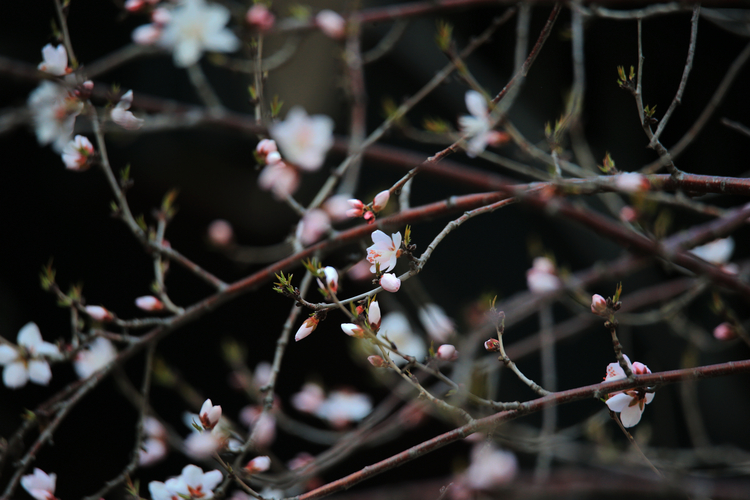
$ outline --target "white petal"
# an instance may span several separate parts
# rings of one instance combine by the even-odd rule
[[[200,42],[198,39],[187,39],[181,41],[175,48],[173,56],[174,62],[178,67],[186,67],[198,62],[202,54],[202,50]]]
[[[624,409],[620,414],[620,418],[622,422],[623,426],[627,428],[632,427],[639,423],[642,415],[642,411],[639,404],[635,404]]]
[[[18,352],[15,348],[11,346],[3,343],[0,347],[0,365],[5,365],[10,363],[14,361],[19,358]]]
[[[3,381],[6,387],[13,389],[19,388],[25,386],[28,381],[28,372],[22,362],[14,362],[6,366],[3,372]]]
[[[52,376],[51,370],[49,365],[46,361],[40,360],[31,360],[28,365],[28,372],[30,380],[35,383],[41,385],[48,385],[49,382]]]
[[[38,344],[42,342],[42,337],[40,332],[36,324],[32,322],[29,322],[19,331],[17,339],[18,344],[27,348],[33,348]]]
[[[207,489],[212,491],[223,479],[222,473],[218,470],[213,470],[203,474],[202,483],[205,492],[206,488]]]
[[[228,29],[224,29],[212,34],[204,40],[204,45],[207,50],[219,52],[233,52],[239,48],[240,43],[237,37]]]
[[[646,404],[650,404],[650,402],[654,399],[655,393],[646,393],[645,398]]]
[[[482,118],[487,116],[487,104],[483,96],[479,92],[472,90],[468,90],[465,97],[466,106],[471,114],[478,118]]]
[[[629,406],[633,399],[632,397],[624,393],[619,393],[609,398],[606,402],[609,409],[615,412],[622,412]]]

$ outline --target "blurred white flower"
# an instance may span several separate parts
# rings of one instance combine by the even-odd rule
[[[326,211],[322,209],[317,208],[306,211],[299,225],[298,231],[300,242],[305,246],[312,244],[319,240],[331,227],[331,221]]]
[[[143,430],[145,438],[139,451],[139,465],[144,467],[152,465],[163,459],[166,455],[167,451],[166,434],[166,430],[160,422],[155,418],[150,416],[146,416],[143,421]]]
[[[329,421],[334,427],[339,428],[344,427],[350,423],[360,421],[370,413],[372,409],[372,404],[370,398],[365,394],[343,391],[332,391],[314,413],[321,419]]]
[[[56,345],[43,341],[40,331],[35,323],[31,322],[21,328],[17,336],[17,348],[7,344],[0,344],[0,365],[5,366],[3,373],[3,383],[9,388],[16,389],[24,386],[29,380],[40,385],[48,385],[52,375],[49,364],[45,357],[56,359],[60,357],[60,351]]]
[[[59,45],[54,48],[51,44],[47,44],[42,48],[43,62],[38,65],[38,69],[49,74],[56,76],[63,76],[72,72],[72,69],[68,67],[68,56],[64,45]]]
[[[450,344],[442,344],[438,349],[436,353],[436,358],[446,361],[455,361],[458,357],[458,352],[454,346]]]
[[[415,357],[418,361],[424,359],[427,355],[427,349],[424,340],[417,334],[413,330],[406,316],[399,312],[393,312],[385,315],[382,319],[378,336],[385,339],[386,338],[395,345],[401,353]],[[403,366],[407,361],[402,357],[392,353],[388,353],[396,365]]]
[[[197,460],[203,460],[209,458],[223,447],[224,441],[220,435],[209,431],[194,432],[187,436],[184,442],[185,452],[191,457]]]
[[[615,187],[619,190],[632,193],[649,189],[649,181],[642,175],[638,173],[623,173],[615,176]]]
[[[442,308],[438,304],[430,303],[421,307],[418,312],[418,316],[428,335],[434,340],[441,343],[446,342],[455,330],[454,322],[447,316]]]
[[[164,309],[164,304],[161,300],[156,297],[152,296],[142,296],[135,299],[135,304],[139,309],[150,312],[155,311],[159,311]]]
[[[532,268],[527,271],[527,282],[529,290],[533,293],[544,293],[553,291],[562,287],[562,283],[559,277],[557,276],[555,267],[551,260],[545,257],[536,257],[533,262]]]
[[[214,497],[213,489],[223,480],[223,476],[219,469],[204,473],[200,467],[191,464],[184,467],[181,475],[170,479],[165,483],[157,481],[153,481],[149,483],[149,490],[153,500],[172,500],[179,498],[209,500]]]
[[[463,479],[466,485],[472,490],[487,490],[508,483],[514,478],[518,471],[518,465],[517,460],[514,454],[508,451],[501,450],[489,444],[478,444],[472,449],[470,466],[464,473]]]
[[[328,9],[320,11],[315,18],[315,23],[321,30],[324,33],[331,38],[336,39],[342,39],[346,33],[346,23],[343,17],[337,13]]]
[[[319,385],[314,383],[305,383],[300,392],[294,394],[291,400],[292,406],[300,412],[309,413],[315,413],[324,401],[325,395],[323,388]]]
[[[474,157],[483,152],[486,148],[490,140],[491,125],[490,120],[490,115],[485,98],[479,92],[472,90],[468,90],[465,96],[466,107],[472,116],[466,115],[459,117],[459,126],[462,134],[468,135],[470,139],[467,145],[466,152],[467,156]]]
[[[105,308],[101,306],[90,305],[84,308],[86,313],[93,319],[97,321],[106,322],[112,321],[114,318],[113,314]]]
[[[276,123],[270,127],[269,132],[283,153],[284,159],[306,171],[315,171],[322,166],[327,152],[333,144],[333,136],[334,122],[330,117],[322,115],[308,116],[303,107],[295,106],[288,113],[284,121]]]
[[[56,487],[56,474],[47,474],[39,468],[35,468],[33,474],[22,476],[20,481],[22,486],[31,496],[37,500],[56,500],[54,494]]]
[[[323,203],[322,207],[328,214],[333,222],[338,222],[348,219],[347,213],[349,208],[349,204],[347,200],[351,198],[351,196],[343,194],[335,195],[329,198]]]
[[[706,244],[693,248],[690,252],[708,262],[715,264],[724,264],[728,262],[732,255],[735,245],[734,239],[730,235],[730,237],[715,240]]]
[[[227,220],[219,219],[212,221],[208,228],[208,237],[211,243],[217,247],[225,247],[232,243],[234,235],[232,226]]]
[[[144,121],[143,119],[136,118],[133,113],[129,109],[133,100],[133,91],[130,90],[123,95],[118,103],[111,111],[111,117],[114,122],[128,130],[137,130],[143,125]]]
[[[77,353],[74,363],[75,370],[79,377],[83,379],[87,378],[97,371],[105,366],[116,357],[117,352],[113,344],[107,339],[102,337],[98,337],[89,344],[88,349],[83,349]]]
[[[62,153],[65,147],[71,139],[74,130],[75,118],[83,110],[83,104],[78,98],[65,88],[50,81],[44,81],[29,95],[28,104],[33,121],[38,142],[42,145],[51,144],[53,149],[58,153]]]
[[[94,153],[94,148],[89,139],[81,135],[76,135],[74,139],[66,144],[62,152],[62,159],[67,169],[72,170],[86,170],[89,165],[89,159]]]

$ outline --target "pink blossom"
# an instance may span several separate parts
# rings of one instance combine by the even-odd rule
[[[376,195],[373,201],[373,207],[372,207],[375,212],[379,212],[383,210],[387,204],[390,198],[390,194],[389,190],[384,190]]]
[[[283,199],[292,194],[297,190],[299,183],[299,174],[297,170],[291,167],[284,162],[281,161],[272,165],[267,165],[261,172],[258,178],[258,183],[261,189],[272,192],[277,199]]]
[[[97,321],[106,322],[112,321],[114,319],[114,315],[109,311],[103,307],[99,306],[86,306],[85,309],[86,313],[93,319]]]
[[[381,323],[381,313],[378,301],[372,301],[368,309],[368,321],[372,329],[376,332],[379,330]]]
[[[222,409],[220,405],[213,406],[211,399],[207,399],[202,406],[199,415],[201,425],[206,430],[212,430],[218,423],[222,414]]]
[[[72,72],[72,69],[68,67],[68,56],[64,45],[59,45],[54,48],[51,44],[47,44],[42,48],[43,62],[38,65],[39,70],[55,76],[63,76]]]
[[[328,289],[334,293],[336,293],[338,289],[338,273],[335,268],[330,266],[326,266],[323,271],[325,278],[325,285],[318,277],[317,281],[319,286],[324,289]]]
[[[591,312],[597,315],[601,316],[605,316],[607,312],[608,307],[607,306],[607,300],[602,296],[598,294],[594,294],[592,297],[591,308]]]
[[[260,472],[265,472],[270,468],[271,462],[270,458],[267,456],[258,456],[248,462],[244,469],[247,473],[252,474]]]
[[[649,182],[647,178],[638,173],[623,173],[615,176],[615,187],[619,190],[632,193],[647,190],[649,189]]]
[[[270,127],[269,132],[283,153],[285,160],[307,171],[315,171],[322,166],[327,152],[333,144],[333,133],[334,123],[331,118],[323,115],[308,116],[303,108],[295,106],[288,113],[284,121],[276,123]]]
[[[207,431],[203,432],[192,432],[184,441],[185,452],[191,457],[197,460],[202,460],[210,458],[213,454],[220,450],[224,445],[224,439],[218,434]]]
[[[638,213],[632,206],[626,205],[620,211],[619,215],[621,220],[629,223],[633,223],[637,221],[638,217]]]
[[[347,272],[349,278],[356,281],[369,280],[372,276],[370,269],[370,263],[366,260],[362,260],[350,268]]]
[[[737,334],[736,330],[732,324],[727,322],[725,322],[720,324],[714,329],[713,334],[716,339],[724,341],[731,340],[737,337]]]
[[[551,260],[545,257],[536,257],[533,262],[532,268],[527,271],[527,284],[531,293],[547,293],[558,289],[562,287],[562,283],[556,273],[555,267]]]
[[[295,335],[295,341],[299,341],[310,335],[317,327],[319,320],[314,316],[310,316],[312,317],[307,318],[300,327]]]
[[[301,390],[293,395],[291,400],[292,406],[300,412],[309,413],[315,413],[325,399],[325,395],[323,389],[320,385],[313,383],[305,383]]]
[[[162,27],[155,23],[151,24],[147,24],[139,26],[132,32],[131,37],[134,43],[141,45],[153,45],[157,43],[161,37],[163,32]]]
[[[144,121],[143,119],[136,118],[131,111],[128,111],[133,101],[133,93],[131,89],[123,95],[117,105],[111,110],[111,117],[114,122],[128,130],[137,130],[143,125]]]
[[[365,211],[366,206],[361,200],[357,199],[349,199],[348,203],[352,208],[346,211],[347,217],[354,218],[362,217]]]
[[[227,247],[233,240],[234,235],[232,226],[227,220],[220,219],[212,221],[208,228],[208,237],[211,243],[217,247]]]
[[[515,477],[518,471],[518,465],[517,460],[514,454],[510,452],[498,449],[490,444],[478,444],[472,449],[470,466],[465,472],[463,478],[466,485],[472,490],[488,490],[508,483]]]
[[[102,337],[98,337],[89,344],[88,349],[83,349],[77,353],[74,363],[74,367],[76,372],[81,379],[87,378],[108,364],[117,356],[117,352],[111,341]]]
[[[320,11],[315,18],[316,25],[329,37],[335,39],[342,39],[345,35],[346,27],[346,23],[343,17],[337,13],[331,10],[326,9]]]
[[[450,344],[442,344],[438,349],[436,354],[437,358],[446,361],[455,361],[458,357],[458,352],[454,346]]]
[[[262,361],[256,365],[253,375],[253,384],[259,389],[265,386],[270,382],[273,368],[270,362]]]
[[[628,428],[636,425],[640,421],[645,405],[650,403],[654,397],[653,393],[646,392],[642,389],[632,389],[610,394],[606,402],[608,408],[612,411],[620,413],[620,419],[624,427]],[[619,363],[610,363],[607,367],[605,381],[612,381],[625,379],[626,375]],[[651,373],[650,369],[645,365],[639,362],[631,363],[627,355],[623,355],[627,364],[636,375],[641,375]]]
[[[146,416],[143,421],[143,430],[146,437],[143,442],[139,454],[139,466],[149,466],[158,462],[164,458],[167,452],[166,435],[166,431],[162,424],[155,418],[150,416]]]
[[[94,148],[89,139],[81,135],[76,135],[74,139],[67,144],[63,149],[62,154],[62,159],[67,169],[74,170],[86,170],[89,165],[89,159],[94,153]]]
[[[22,476],[20,481],[22,486],[31,496],[37,500],[56,500],[54,494],[56,487],[56,474],[52,473],[48,475],[48,474],[38,468],[34,468],[33,474]]]
[[[316,242],[331,228],[331,222],[329,216],[324,210],[315,208],[307,211],[300,222],[299,232],[300,242],[306,246]]]
[[[215,470],[204,473],[200,467],[191,464],[184,467],[180,476],[168,480],[164,483],[157,481],[151,481],[149,484],[149,491],[153,500],[173,500],[177,498],[186,498],[193,499],[210,500],[214,497],[213,491],[223,479],[223,475],[219,470]]]
[[[256,3],[250,8],[246,14],[246,22],[250,25],[255,27],[260,31],[267,31],[271,29],[275,22],[275,16],[271,13],[266,5],[262,3]]]
[[[142,296],[135,299],[135,303],[137,307],[145,311],[159,311],[164,309],[164,305],[162,301],[157,298],[153,296]]]
[[[344,427],[350,423],[360,421],[370,413],[372,409],[372,404],[368,395],[347,391],[332,391],[315,412],[316,416],[331,423],[334,427],[339,428]]]
[[[367,248],[367,259],[372,265],[370,269],[372,273],[376,273],[376,263],[379,263],[381,272],[386,272],[391,270],[395,267],[398,257],[402,254],[400,249],[402,238],[400,232],[395,233],[390,237],[380,230],[376,230],[372,234],[373,245]]]
[[[351,198],[347,195],[334,195],[326,200],[322,207],[328,214],[333,222],[339,222],[348,218],[348,206],[349,208],[348,199]]]
[[[445,313],[441,307],[433,303],[429,303],[421,307],[418,312],[419,319],[430,337],[437,342],[445,342],[455,331],[455,327],[454,323]]]
[[[60,357],[60,351],[56,345],[43,341],[40,331],[35,323],[31,322],[23,326],[17,336],[18,348],[8,344],[0,344],[0,365],[4,365],[3,376],[3,382],[8,388],[15,389],[25,386],[29,380],[40,385],[47,385],[51,379],[51,371],[48,361],[44,358],[56,359]]]
[[[356,324],[349,323],[341,324],[341,328],[344,333],[355,338],[364,338],[364,330]]]
[[[272,413],[262,411],[264,410],[259,406],[245,406],[240,413],[240,421],[251,429],[251,433],[254,445],[258,448],[266,448],[272,444],[276,436],[276,421]]]
[[[400,288],[401,284],[401,280],[394,274],[390,273],[386,273],[381,276],[379,283],[384,290],[392,293],[396,293]]]

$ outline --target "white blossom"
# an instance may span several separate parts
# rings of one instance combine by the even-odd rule
[[[54,48],[51,44],[47,44],[42,48],[43,62],[38,65],[38,69],[49,74],[56,76],[63,76],[72,72],[72,69],[68,67],[68,56],[64,45],[59,45]]]
[[[79,377],[83,379],[87,378],[97,371],[105,366],[116,357],[117,352],[112,342],[102,337],[98,337],[89,344],[88,349],[83,349],[77,353],[74,363],[75,370]]]
[[[533,262],[532,268],[527,271],[527,282],[529,290],[533,293],[547,293],[558,289],[562,287],[562,282],[557,275],[554,264],[547,257],[536,257]]]
[[[219,470],[215,470],[204,473],[200,467],[191,464],[184,467],[181,475],[170,479],[164,483],[157,481],[153,481],[149,483],[149,490],[153,500],[173,500],[176,498],[209,500],[214,497],[213,491],[223,479],[223,475]]]
[[[119,102],[111,111],[111,117],[114,122],[128,130],[137,130],[143,125],[144,121],[143,119],[136,118],[132,112],[128,111],[133,101],[133,92],[130,90],[122,96]]]
[[[517,459],[513,453],[499,449],[492,445],[488,444],[478,444],[472,450],[470,467],[464,472],[463,481],[471,490],[485,490],[505,484],[511,481],[517,473],[518,469]]]
[[[376,273],[376,263],[379,263],[381,272],[387,272],[393,269],[396,265],[397,259],[401,253],[400,249],[402,238],[400,232],[395,233],[389,238],[383,231],[377,230],[372,233],[373,245],[367,248],[367,261],[371,263],[370,272]]]
[[[726,238],[718,239],[703,245],[693,248],[690,252],[708,262],[719,265],[727,263],[730,259],[734,250],[735,244],[734,240],[731,236]]]
[[[74,130],[75,118],[83,110],[83,105],[78,98],[65,88],[50,81],[44,81],[29,95],[28,104],[33,121],[38,142],[42,145],[52,144],[52,149],[61,154],[71,138]]]
[[[268,164],[261,172],[258,178],[258,183],[261,189],[272,192],[277,199],[284,199],[295,192],[299,184],[300,177],[297,169],[291,167],[282,161],[272,164]]]
[[[20,481],[22,486],[31,496],[37,500],[56,500],[54,494],[56,487],[56,474],[52,473],[48,475],[39,468],[35,468],[33,474],[22,476]]]
[[[307,171],[315,171],[322,166],[327,152],[333,144],[333,135],[334,122],[330,117],[322,115],[308,116],[303,107],[295,106],[288,113],[284,121],[273,124],[268,131],[280,148],[285,160]]]
[[[446,315],[444,310],[438,304],[430,303],[421,307],[418,312],[418,316],[428,335],[437,342],[446,342],[450,336],[454,333],[455,329],[454,322]]]
[[[327,9],[323,9],[315,16],[315,22],[322,32],[331,38],[336,39],[340,39],[344,37],[346,33],[346,23],[343,17],[334,11]]]
[[[66,144],[62,152],[62,159],[67,169],[74,170],[85,170],[88,166],[89,159],[94,154],[94,148],[89,139],[81,135],[76,135],[74,139]]]
[[[400,288],[401,284],[401,280],[395,274],[391,273],[384,273],[381,277],[379,281],[380,286],[386,291],[392,293],[396,293]]]
[[[248,463],[244,468],[248,473],[252,474],[266,471],[270,468],[271,462],[270,458],[267,456],[258,456],[248,462]]]
[[[43,341],[40,331],[35,323],[31,322],[21,328],[17,336],[17,348],[7,344],[0,344],[0,365],[5,366],[3,373],[3,383],[8,387],[14,389],[22,387],[30,380],[38,385],[48,385],[52,375],[49,364],[45,357],[55,359],[60,357],[60,351],[56,345]]]
[[[462,134],[467,135],[470,139],[467,145],[466,152],[467,156],[474,157],[483,152],[486,148],[490,140],[492,127],[490,121],[490,115],[485,98],[479,92],[472,90],[468,90],[465,96],[466,107],[471,114],[462,116],[458,120],[460,129]]]
[[[427,355],[427,349],[424,341],[412,328],[406,316],[399,312],[392,312],[385,315],[382,319],[378,336],[393,343],[401,353],[415,357],[418,360],[424,359]],[[399,355],[389,353],[392,360],[399,366],[403,366],[407,361]]]
[[[352,422],[360,421],[370,413],[372,409],[372,404],[370,398],[365,394],[343,391],[332,391],[329,395],[315,411],[315,415],[324,420],[328,421],[335,427],[340,428],[345,426]]]
[[[639,423],[646,404],[648,404],[654,399],[654,393],[650,392],[646,392],[642,389],[631,389],[610,394],[606,402],[608,408],[612,411],[620,413],[620,419],[624,427],[628,428],[634,426]],[[605,379],[606,382],[625,379],[626,375],[619,363],[610,363],[607,367]],[[627,355],[622,355],[634,374],[639,375],[651,373],[651,370],[645,365],[639,362],[631,363]]]

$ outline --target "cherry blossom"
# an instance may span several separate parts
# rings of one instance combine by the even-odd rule
[[[467,156],[474,157],[483,152],[493,137],[493,133],[490,119],[490,115],[485,98],[479,92],[472,90],[468,90],[465,96],[466,107],[472,116],[466,115],[459,117],[459,126],[462,134],[467,135],[470,139],[467,145],[466,152]]]
[[[455,331],[455,327],[454,323],[445,313],[441,307],[433,303],[429,303],[419,308],[418,314],[419,318],[427,333],[430,337],[437,342],[446,342]]]
[[[295,335],[295,341],[299,341],[310,335],[317,327],[319,320],[315,316],[311,316],[305,320],[298,330]]]
[[[83,103],[67,89],[50,81],[44,81],[29,95],[28,104],[34,125],[37,138],[40,145],[46,145],[51,144],[54,151],[61,154],[71,138],[74,130],[75,118],[83,110]]]
[[[166,431],[162,424],[155,418],[150,416],[146,416],[143,421],[143,430],[145,437],[139,451],[139,465],[144,467],[152,465],[160,461],[165,457],[167,452]]]
[[[102,337],[98,337],[89,344],[88,349],[83,349],[77,353],[74,363],[75,370],[79,377],[83,379],[87,378],[105,366],[116,357],[117,352],[113,344],[107,339]]]
[[[35,323],[31,322],[21,328],[17,336],[17,348],[7,344],[0,344],[0,365],[4,365],[3,376],[3,382],[8,388],[15,389],[25,386],[28,381],[41,385],[47,385],[51,379],[51,370],[48,362],[44,357],[55,359],[60,358],[60,351],[56,345],[43,341],[40,331]]]
[[[101,306],[86,306],[85,309],[86,313],[93,319],[97,321],[104,322],[108,322],[114,320],[114,315],[109,311],[105,308]]]
[[[727,263],[731,257],[734,250],[735,244],[734,240],[731,236],[726,238],[718,239],[703,245],[693,248],[690,252],[708,262],[719,265]]]
[[[137,130],[143,125],[144,121],[143,119],[136,118],[132,112],[128,111],[133,101],[133,94],[132,90],[128,90],[121,98],[117,105],[111,110],[111,117],[114,122],[128,130]]]
[[[315,171],[322,166],[327,152],[333,144],[333,134],[334,123],[331,118],[323,115],[308,116],[303,107],[295,106],[288,113],[284,121],[276,123],[270,127],[269,132],[283,153],[285,160],[306,171]]]
[[[323,271],[325,278],[325,285],[318,277],[317,281],[319,286],[324,289],[328,288],[330,290],[334,293],[336,293],[338,289],[338,273],[335,268],[330,266],[326,266]]]
[[[271,465],[271,459],[267,456],[258,456],[248,462],[244,469],[247,473],[252,474],[260,472],[264,472],[268,470]]]
[[[357,199],[349,199],[347,201],[351,208],[347,210],[346,215],[351,218],[355,218],[362,217],[366,210],[366,206],[361,200]]]
[[[393,273],[386,273],[381,276],[379,282],[380,286],[386,291],[393,293],[397,292],[400,288],[401,284],[401,280]]]
[[[239,418],[241,422],[251,429],[251,433],[254,445],[258,448],[266,448],[274,442],[276,435],[276,420],[272,413],[264,412],[262,406],[246,406],[241,410]]]
[[[372,403],[370,397],[364,394],[347,391],[332,391],[326,399],[317,408],[314,414],[318,417],[329,422],[336,428],[342,428],[346,426],[351,422],[356,422],[361,420],[371,412],[372,408]]]
[[[315,23],[321,30],[324,33],[331,38],[336,39],[341,39],[345,36],[346,30],[346,23],[343,17],[337,13],[331,10],[326,9],[320,11],[315,18]]]
[[[22,476],[20,482],[22,486],[31,496],[37,500],[56,500],[54,494],[56,487],[56,474],[52,473],[48,475],[48,474],[38,468],[34,468],[33,474]]]
[[[300,222],[298,230],[299,238],[301,243],[306,246],[316,242],[331,228],[331,221],[326,211],[317,208],[306,211]]]
[[[204,473],[200,467],[191,464],[184,467],[180,476],[168,480],[164,483],[157,481],[153,481],[149,483],[149,490],[153,500],[173,500],[176,498],[209,500],[214,497],[213,491],[223,479],[222,473],[218,470],[209,471]]]
[[[551,260],[545,257],[536,257],[533,262],[532,268],[527,271],[527,282],[529,290],[533,293],[547,293],[558,289],[562,287],[562,283],[559,277],[557,276],[555,267]]]
[[[217,247],[224,247],[228,246],[232,243],[234,236],[232,225],[228,221],[221,219],[217,219],[210,223],[207,231],[210,242]]]
[[[213,454],[220,450],[225,445],[225,440],[221,434],[206,431],[200,432],[196,431],[191,433],[184,441],[185,452],[191,457],[197,460],[202,460],[210,458]]]
[[[633,193],[649,189],[649,182],[647,178],[638,173],[623,173],[615,176],[615,187],[622,191]]]
[[[258,178],[258,183],[261,189],[272,192],[277,199],[284,199],[294,193],[298,187],[300,179],[297,169],[291,167],[281,160],[273,165],[267,165],[261,172]]]
[[[90,157],[94,154],[94,148],[89,139],[81,135],[76,135],[74,139],[66,144],[62,152],[62,159],[67,169],[80,171],[88,169]]]
[[[423,339],[417,334],[413,330],[406,316],[399,312],[392,312],[384,316],[382,320],[380,329],[378,333],[378,337],[386,339],[395,345],[401,353],[415,357],[419,360],[424,359],[427,355],[427,348]],[[408,361],[398,355],[393,353],[389,353],[390,357],[398,366],[403,366]]]
[[[463,483],[471,490],[488,490],[508,483],[515,477],[518,471],[518,464],[515,454],[496,448],[493,444],[479,444],[474,446],[471,453],[471,462],[461,478]]]
[[[348,335],[357,338],[364,338],[364,330],[356,324],[348,323],[342,323],[341,326],[342,331]]]
[[[458,352],[454,346],[450,344],[442,344],[438,349],[436,353],[436,358],[446,361],[455,361],[458,357]]]
[[[646,404],[648,404],[654,399],[654,393],[646,392],[642,389],[630,389],[625,391],[610,394],[606,402],[608,408],[612,411],[620,413],[620,419],[624,427],[628,428],[634,426],[639,423]],[[604,380],[608,382],[625,379],[627,376],[619,363],[610,363],[607,367],[606,375]],[[639,362],[631,363],[627,355],[623,355],[627,364],[635,375],[649,374],[651,371],[647,366]]]
[[[348,200],[351,196],[343,194],[335,195],[329,198],[324,202],[322,207],[328,214],[333,222],[339,222],[347,219],[348,217],[347,211],[349,207]]]
[[[602,296],[598,294],[594,294],[592,297],[591,308],[591,312],[597,315],[602,316],[606,316],[607,310],[608,309],[607,304],[607,300]]]
[[[38,65],[39,70],[55,76],[63,76],[72,72],[72,69],[68,65],[68,56],[65,47],[61,45],[54,47],[49,43],[42,48],[43,62]]]
[[[372,207],[375,212],[379,212],[383,210],[386,206],[389,200],[390,196],[390,190],[384,190],[376,195],[373,201],[373,207]]]
[[[186,67],[198,62],[204,51],[227,52],[233,52],[239,48],[240,42],[231,30],[225,27],[231,16],[229,9],[219,4],[213,3],[207,3],[203,0],[183,0],[169,13],[170,17],[156,43],[162,47],[172,50],[175,65],[179,67]]]
[[[368,322],[373,331],[377,332],[381,325],[381,313],[378,301],[373,300],[370,304],[367,315],[368,317]]]
[[[147,311],[159,311],[164,309],[164,303],[156,297],[152,296],[142,296],[135,299],[135,305],[140,309]]]
[[[372,234],[373,245],[367,248],[367,261],[371,263],[370,272],[376,273],[376,263],[379,263],[381,272],[386,272],[392,270],[395,266],[398,258],[401,254],[401,247],[402,237],[400,232],[395,233],[390,237],[380,230],[376,230]]]
[[[255,27],[260,31],[268,31],[273,27],[275,20],[275,16],[271,13],[266,5],[262,3],[256,3],[250,8],[246,14],[246,22],[250,25]]]
[[[213,405],[211,399],[206,399],[202,406],[199,415],[200,423],[205,430],[212,430],[218,423],[221,418],[222,413],[222,409],[220,405]]]
[[[301,390],[293,395],[291,400],[292,406],[300,412],[309,413],[315,413],[325,399],[325,394],[323,389],[320,385],[313,383],[305,383]]]
[[[731,340],[737,337],[737,333],[735,327],[731,323],[725,322],[715,327],[713,331],[713,336],[718,340],[726,341],[727,340]]]

